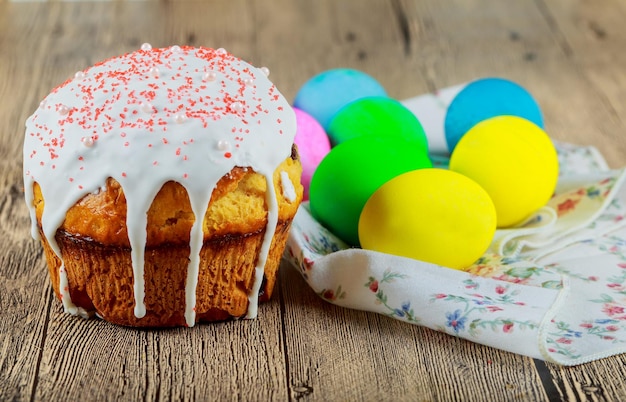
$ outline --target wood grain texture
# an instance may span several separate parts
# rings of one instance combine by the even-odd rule
[[[626,159],[625,121],[626,107],[625,3],[617,1],[544,0],[495,2],[484,0],[338,0],[261,2],[250,0],[128,2],[14,3],[0,0],[0,307],[0,400],[296,400],[604,400],[626,400],[623,355],[569,368],[542,363],[378,315],[334,307],[315,296],[295,270],[283,263],[274,299],[261,307],[259,320],[236,321],[185,329],[143,331],[118,327],[96,320],[87,321],[66,315],[51,292],[39,245],[30,239],[28,213],[23,201],[21,154],[24,121],[50,89],[96,61],[138,48],[145,41],[157,46],[184,44],[223,47],[256,65],[270,67],[272,79],[290,101],[307,78],[328,68],[351,67],[367,72],[380,81],[391,96],[400,99],[485,76],[503,76],[521,83],[536,96],[543,109],[549,134],[560,140],[598,147],[613,167],[623,166]]]
[[[40,247],[29,239],[29,230],[28,215],[20,183],[21,169],[0,164],[0,265],[0,309],[0,386],[0,400],[29,400],[39,376],[39,363],[43,352],[48,323],[49,310],[52,302],[51,291],[44,274],[45,268]]]
[[[624,355],[611,358],[599,360],[574,367],[562,367],[550,364],[548,367],[554,383],[559,395],[562,400],[619,401],[626,399],[626,385],[623,380],[624,370],[626,363]]]
[[[81,400],[87,388],[93,400],[260,400],[286,400],[287,390],[284,372],[285,362],[281,340],[278,299],[262,306],[259,320],[228,322],[212,325],[199,325],[193,329],[139,330],[115,326],[99,320],[86,321],[64,314],[56,302],[50,315],[44,351],[40,364],[39,379],[34,396],[35,400]]]
[[[33,71],[18,54],[18,49],[21,45],[29,52],[38,46],[9,32],[0,36],[0,76],[14,79],[0,79],[0,96],[2,100],[0,110],[0,303],[0,400],[29,400],[39,376],[39,364],[43,351],[50,307],[52,303],[51,292],[47,282],[41,248],[30,239],[30,229],[28,214],[23,198],[21,161],[23,130],[22,119],[29,105],[25,105],[32,96],[35,83],[31,78]],[[22,26],[27,29],[37,22],[37,16],[27,17],[22,15],[14,17],[4,9],[12,5],[2,4],[0,8],[0,27]],[[21,94],[18,102],[16,94]]]

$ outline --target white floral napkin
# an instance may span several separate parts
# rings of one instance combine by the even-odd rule
[[[556,194],[548,204],[516,229],[498,230],[490,249],[466,273],[412,259],[348,247],[312,218],[306,203],[301,206],[293,222],[285,255],[297,268],[314,292],[329,302],[344,307],[374,312],[504,350],[565,365],[574,365],[626,351],[626,205],[625,170],[609,170],[605,161],[595,148],[557,143],[561,174]],[[429,136],[441,139],[446,106],[461,86],[405,101],[421,120]],[[439,155],[445,154],[444,143],[439,142]],[[438,164],[445,165],[445,157],[439,157]]]

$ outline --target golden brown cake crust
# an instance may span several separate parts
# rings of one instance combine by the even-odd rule
[[[89,311],[95,310],[105,320],[122,325],[149,327],[186,326],[184,312],[190,232],[194,219],[186,190],[178,183],[168,182],[161,188],[148,212],[147,239],[144,268],[146,316],[138,319],[134,316],[133,275],[130,248],[126,228],[126,202],[122,188],[114,179],[108,179],[105,187],[99,193],[87,195],[68,210],[66,217],[56,236],[67,274],[71,299],[75,305]],[[264,177],[250,169],[236,167],[219,181],[213,193],[204,221],[204,243],[200,255],[200,269],[196,291],[196,321],[214,321],[245,315],[248,307],[248,297],[254,281],[254,272],[267,224],[266,182]],[[265,268],[260,300],[267,300],[271,295],[292,219],[302,198],[303,189],[300,183],[301,165],[296,155],[288,158],[274,172],[274,180],[279,210],[278,222]],[[41,217],[46,203],[36,182],[34,188],[36,215],[53,286],[60,299],[59,278],[60,261],[41,232]],[[290,200],[283,194],[280,173],[287,172],[296,192],[296,200]]]
[[[260,230],[265,227],[267,220],[267,207],[265,198],[266,186],[265,177],[248,168],[236,167],[221,179],[214,190],[205,216],[203,228],[205,240],[218,236],[229,234],[243,234]],[[68,233],[90,238],[105,245],[130,246],[126,226],[126,200],[123,190],[116,180],[109,178],[103,188],[96,194],[88,194],[67,211],[65,220],[59,229]],[[188,244],[190,232],[194,219],[187,193],[184,187],[178,183],[172,181],[164,184],[148,211],[147,247],[156,246],[166,243]],[[287,158],[276,170],[273,177],[278,201],[279,213],[278,219],[284,221],[294,216],[302,197],[302,187],[300,183],[302,169],[297,156]],[[287,173],[296,190],[297,200],[291,202],[283,195],[280,174],[283,171]],[[39,185],[35,183],[34,188],[36,216],[40,228],[45,203]]]

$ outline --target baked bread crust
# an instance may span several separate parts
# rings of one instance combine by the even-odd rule
[[[146,315],[140,319],[134,315],[133,274],[130,247],[126,226],[126,201],[122,187],[111,177],[97,194],[88,194],[67,211],[65,221],[57,231],[56,237],[67,274],[70,298],[75,305],[87,311],[93,311],[109,322],[130,326],[155,327],[185,326],[185,287],[190,250],[189,243],[194,217],[186,190],[182,185],[172,181],[165,183],[156,196],[148,212],[147,235],[144,266]],[[267,223],[266,181],[263,176],[248,168],[236,167],[221,179],[214,190],[203,223],[204,241],[200,256],[200,267],[196,292],[196,322],[223,320],[245,315],[248,307],[248,297],[254,282],[255,270]],[[278,204],[278,222],[265,267],[259,301],[268,300],[271,296],[291,222],[302,198],[303,189],[300,183],[301,166],[295,150],[276,170],[273,177]],[[36,182],[33,189],[37,221],[53,286],[57,297],[61,298],[59,271],[61,262],[41,231],[41,219],[46,204]],[[281,172],[286,172],[295,190],[296,200],[284,194]]]

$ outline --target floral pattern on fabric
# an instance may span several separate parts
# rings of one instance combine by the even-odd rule
[[[403,319],[404,320],[411,323],[419,323],[419,318],[415,316],[414,310],[411,306],[411,301],[409,300],[402,302],[400,306],[393,306],[389,304],[387,293],[384,289],[385,285],[392,283],[397,279],[401,280],[406,279],[406,275],[386,270],[380,278],[370,276],[364,286],[368,288],[374,295],[375,299],[374,303],[381,305],[387,310],[387,315],[393,318]]]
[[[587,240],[546,259],[546,268],[568,277],[571,288],[570,296],[566,303],[570,304],[571,308],[562,310],[550,323],[546,328],[547,351],[572,361],[585,360],[591,350],[595,354],[608,350],[619,350],[626,347],[626,240],[626,231],[624,228],[608,235]],[[581,292],[578,296],[573,292]]]
[[[479,337],[482,331],[486,329],[496,332],[500,331],[506,334],[516,330],[537,329],[539,322],[528,320],[520,320],[513,317],[505,317],[501,315],[507,305],[525,306],[525,302],[517,300],[515,296],[519,294],[519,290],[511,291],[509,286],[505,284],[498,284],[495,288],[495,294],[483,294],[476,291],[479,287],[473,279],[464,280],[466,287],[475,291],[461,295],[456,295],[439,293],[432,295],[431,302],[446,302],[453,307],[445,312],[445,326],[439,329],[444,332],[452,332],[456,335],[466,330],[471,337]]]

